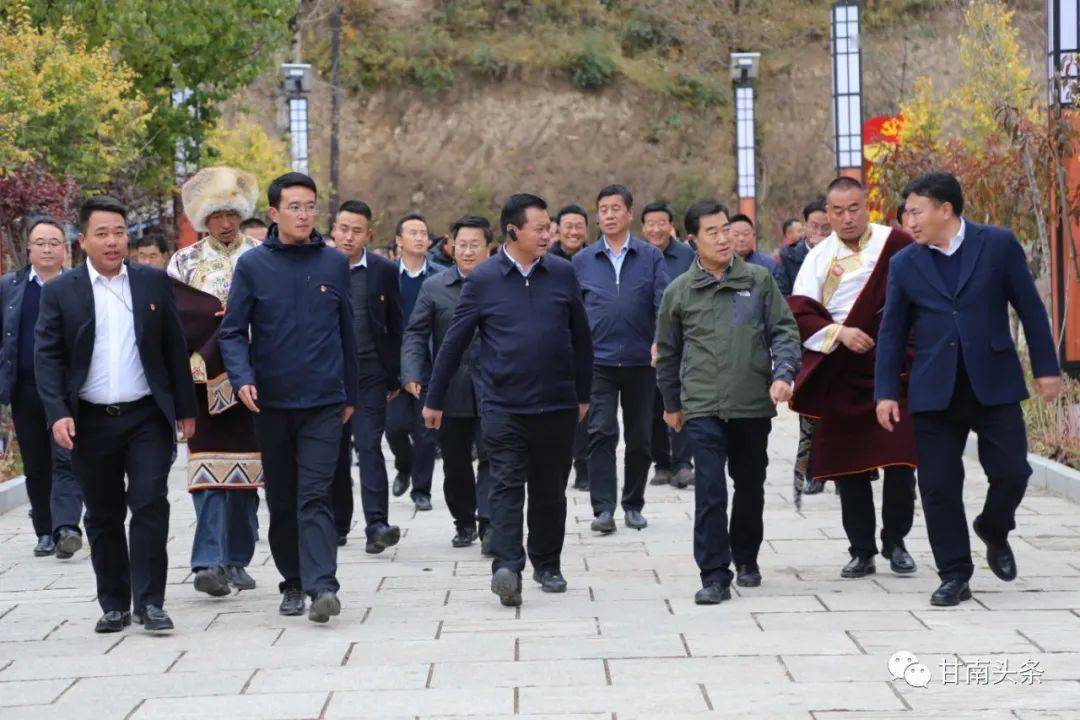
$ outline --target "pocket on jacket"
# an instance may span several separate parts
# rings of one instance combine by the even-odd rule
[[[732,324],[738,326],[755,325],[761,318],[761,314],[759,311],[760,299],[758,295],[749,291],[737,291],[732,294]]]

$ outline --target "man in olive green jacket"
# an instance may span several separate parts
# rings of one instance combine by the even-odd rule
[[[690,437],[696,467],[694,553],[704,587],[694,596],[697,604],[715,604],[730,598],[731,562],[734,557],[739,586],[757,587],[762,581],[756,558],[764,534],[762,521],[768,438],[777,403],[788,401],[801,358],[797,325],[770,272],[734,256],[726,231],[727,212],[718,202],[706,201],[692,205],[685,216],[686,231],[695,238],[699,256],[692,267],[668,286],[661,303],[657,334],[657,380],[664,402],[664,421],[677,432],[685,426]],[[731,519],[728,529],[725,463],[729,466],[734,485]]]

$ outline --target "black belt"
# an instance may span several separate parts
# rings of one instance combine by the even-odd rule
[[[98,404],[85,401],[80,401],[80,412],[94,412],[101,413],[112,416],[119,416],[129,412],[155,404],[152,395],[148,395],[135,401],[106,404]]]

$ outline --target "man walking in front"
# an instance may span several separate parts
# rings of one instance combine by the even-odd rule
[[[476,332],[480,340],[480,369],[477,375],[482,429],[491,471],[492,590],[506,607],[521,605],[521,576],[527,558],[522,543],[524,502],[528,487],[528,555],[534,569],[533,577],[545,592],[565,592],[567,584],[560,570],[566,518],[566,489],[575,426],[588,410],[593,352],[581,291],[572,266],[563,259],[544,255],[551,236],[546,201],[535,195],[517,194],[507,198],[500,216],[500,229],[507,240],[499,253],[480,264],[465,280],[454,317],[436,357],[423,412],[427,427],[439,429],[449,384]]]
[[[640,530],[648,525],[642,513],[645,487],[651,462],[652,413],[655,396],[655,371],[652,365],[652,349],[660,300],[668,283],[667,267],[662,251],[630,234],[632,195],[624,185],[610,185],[601,190],[597,198],[598,221],[603,234],[597,242],[581,250],[572,261],[582,290],[591,331],[594,353],[594,374],[588,422],[589,440],[589,479],[593,513],[592,530],[606,535],[616,531],[614,514],[618,498],[616,458],[619,431],[618,412],[621,399],[625,440],[624,485],[621,503],[627,527]]]
[[[1007,582],[1016,578],[1016,561],[1007,539],[1032,471],[1027,461],[1026,431],[1020,404],[1027,396],[1022,367],[1010,333],[1009,305],[1013,307],[1022,323],[1030,354],[1036,394],[1048,402],[1062,391],[1059,365],[1046,312],[1028,269],[1026,256],[1014,233],[1004,228],[976,224],[963,218],[964,200],[961,185],[950,173],[934,172],[918,177],[905,188],[905,223],[917,242],[892,258],[876,362],[875,390],[878,422],[891,433],[913,423],[919,463],[919,484],[930,543],[941,582],[929,601],[935,606],[952,606],[971,598],[969,581],[974,571],[963,499],[964,466],[962,456],[970,431],[977,433],[979,458],[989,482],[983,509],[972,525],[977,536],[985,543],[988,566],[997,577]],[[902,389],[901,374],[908,337],[913,332],[917,350],[906,391],[912,423],[901,412]]]
[[[336,574],[337,539],[331,502],[331,487],[341,436],[341,424],[349,421],[356,403],[357,369],[347,259],[327,245],[313,227],[317,205],[316,185],[309,176],[293,172],[275,179],[268,188],[269,215],[273,223],[262,245],[245,253],[237,263],[218,339],[231,384],[246,407],[255,414],[256,431],[261,449],[270,520],[269,537],[274,562],[282,576],[280,614],[293,616],[304,613],[305,595],[312,598],[308,619],[322,624],[341,612]]]
[[[763,539],[764,484],[768,460],[767,443],[776,404],[788,400],[799,363],[798,332],[793,318],[768,269],[747,262],[733,252],[731,240],[724,231],[727,216],[719,202],[707,201],[694,204],[686,213],[685,228],[695,238],[699,256],[694,266],[671,284],[664,296],[657,335],[657,374],[665,409],[665,420],[674,431],[687,430],[696,461],[694,551],[703,586],[694,597],[697,604],[717,604],[730,598],[731,562],[734,558],[739,586],[756,587],[762,583],[757,554]],[[728,528],[726,464],[734,482],[730,524]]]

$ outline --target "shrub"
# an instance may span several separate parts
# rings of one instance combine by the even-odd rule
[[[654,48],[662,50],[678,44],[677,37],[665,19],[644,8],[636,8],[624,26],[621,35],[621,43],[623,51],[626,55],[631,56],[643,51]]]
[[[607,48],[600,37],[594,34],[588,34],[583,42],[580,49],[569,57],[566,64],[572,84],[581,91],[599,88],[608,84],[613,80],[616,70],[615,62]]]

